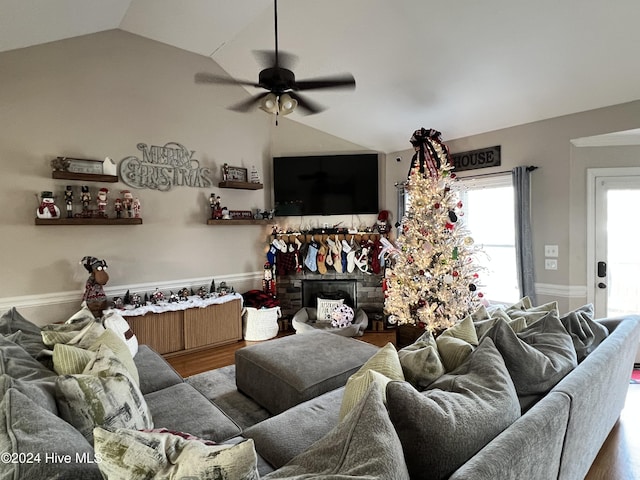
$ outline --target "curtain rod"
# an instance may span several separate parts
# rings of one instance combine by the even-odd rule
[[[510,171],[502,171],[496,172],[489,173],[470,176],[464,177],[456,177],[461,180],[470,179],[489,176],[493,176],[512,173]],[[396,188],[404,188],[407,182],[406,181],[402,182],[397,182],[394,184]],[[526,169],[529,172],[534,171],[540,167],[534,166],[527,166]]]
[[[494,176],[506,174],[510,174],[512,171],[510,170],[508,171],[504,171],[488,173],[484,174],[472,175],[464,177],[459,177],[461,176],[456,177],[461,180],[477,178],[481,177]],[[540,167],[534,166],[527,166],[526,169],[529,172],[533,171],[539,168]]]

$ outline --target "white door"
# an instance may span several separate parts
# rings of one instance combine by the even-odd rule
[[[622,168],[620,169],[590,169],[588,176],[590,184],[589,195],[591,207],[589,228],[592,239],[592,253],[588,270],[590,299],[594,304],[597,318],[640,313],[640,168]],[[640,361],[637,356],[636,362]]]

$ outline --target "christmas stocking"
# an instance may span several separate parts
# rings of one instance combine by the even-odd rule
[[[317,271],[317,257],[319,246],[318,242],[312,241],[309,245],[305,259],[305,265],[310,271],[315,272]]]

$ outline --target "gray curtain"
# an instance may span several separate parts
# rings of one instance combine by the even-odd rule
[[[530,171],[536,167],[519,166],[512,169],[512,181],[514,190],[515,220],[515,236],[516,258],[518,278],[518,283],[522,297],[529,296],[535,306],[536,303],[535,292],[535,278],[533,254],[531,221],[530,214],[531,207],[530,194]]]
[[[397,236],[401,235],[401,228],[399,224],[402,220],[406,212],[406,197],[407,193],[405,187],[406,189],[406,181],[401,183],[396,183],[395,186],[397,190],[397,218],[396,222],[397,226]]]

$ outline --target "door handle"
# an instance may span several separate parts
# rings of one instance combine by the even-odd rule
[[[598,288],[602,289],[606,289],[607,285],[605,283],[601,282],[597,284]]]
[[[602,278],[606,277],[607,273],[607,266],[606,262],[600,260],[597,264],[597,277]]]

